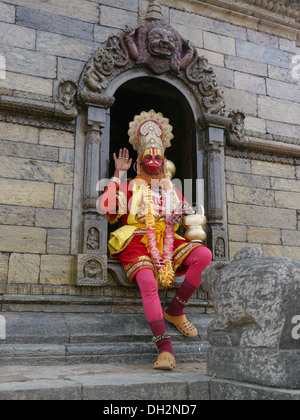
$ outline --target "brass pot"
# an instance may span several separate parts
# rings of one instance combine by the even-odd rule
[[[186,231],[185,235],[185,239],[188,241],[192,242],[193,241],[197,241],[204,242],[207,236],[205,232],[201,226],[189,226]]]
[[[185,227],[194,226],[203,226],[206,224],[207,220],[205,216],[204,215],[194,214],[193,215],[189,215],[184,217],[184,225]]]

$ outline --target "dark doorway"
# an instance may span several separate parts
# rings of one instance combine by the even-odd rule
[[[166,157],[175,163],[177,169],[176,178],[182,180],[196,178],[196,168],[195,123],[191,108],[187,100],[182,93],[173,86],[166,82],[152,77],[141,77],[127,82],[118,89],[115,95],[115,103],[111,110],[110,141],[110,175],[114,170],[112,155],[123,147],[129,148],[131,156],[136,160],[137,156],[129,142],[128,136],[129,122],[133,121],[135,115],[139,115],[143,111],[149,111],[153,109],[157,112],[161,112],[164,116],[170,120],[170,124],[174,127],[173,133],[175,137],[172,142],[172,147],[166,150]],[[128,177],[135,178],[136,173],[132,170]]]

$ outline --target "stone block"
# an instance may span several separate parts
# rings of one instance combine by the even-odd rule
[[[66,16],[73,19],[76,19],[92,23],[99,23],[99,5],[97,2],[93,2],[86,0],[72,0],[72,3],[68,0],[52,1],[41,2],[40,0],[11,0],[11,3],[18,6],[22,6],[26,7],[43,12],[46,12],[56,14],[60,16]]]
[[[230,225],[229,224],[228,231],[229,235],[229,239],[230,241],[241,242],[246,242],[247,240],[247,228],[246,226]]]
[[[20,143],[8,141],[0,141],[0,155],[3,156],[16,157],[32,159],[44,160],[56,162],[59,160],[59,152],[58,154],[59,149],[54,147],[34,145],[24,143]]]
[[[29,92],[41,95],[48,98],[53,96],[53,82],[51,79],[47,79],[40,77],[31,76],[23,74],[14,73],[7,71],[6,74],[6,79],[1,80],[1,86],[5,88],[14,89],[23,92]]]
[[[246,186],[251,187],[255,187],[265,189],[270,189],[271,187],[270,178],[266,176],[259,176],[248,174],[239,173],[228,171],[226,173],[226,179],[229,184]],[[252,163],[254,162],[253,160]]]
[[[0,122],[0,139],[16,142],[38,144],[38,135],[39,131],[37,128],[25,126],[22,125],[3,122]]]
[[[66,229],[49,229],[47,233],[47,253],[52,254],[68,254],[70,251],[70,230]]]
[[[253,43],[258,44],[269,47],[278,49],[279,47],[279,38],[277,37],[262,33],[262,32],[255,31],[248,29],[247,32],[247,37],[248,41]]]
[[[290,258],[299,259],[300,251],[300,247],[290,245],[288,246],[278,245],[264,244],[263,246],[263,250],[266,257],[279,257]]]
[[[218,378],[226,379],[277,388],[296,389],[300,389],[300,351],[284,351],[262,348],[234,348],[213,348],[208,351],[207,370],[208,375],[212,376],[217,372]]]
[[[69,184],[73,183],[73,165],[51,162],[46,162],[38,160],[26,159],[11,157],[0,157],[0,177],[6,177],[8,173],[11,178],[32,181]]]
[[[2,44],[25,49],[30,50],[35,50],[36,36],[36,31],[32,29],[22,27],[15,25],[9,24],[4,22],[0,22],[1,41]]]
[[[269,133],[266,128],[266,121],[263,119],[256,118],[247,116],[245,120],[245,130],[250,130],[252,131],[264,133],[268,132]]]
[[[35,226],[35,209],[28,207],[10,206],[6,206],[0,205],[0,224],[5,225],[29,226]]]
[[[249,160],[237,158],[226,156],[225,164],[227,172],[228,171],[243,173],[246,173],[251,174],[252,170],[251,161]]]
[[[287,165],[276,163],[272,163],[256,161],[252,161],[252,171],[254,175],[261,175],[273,177],[286,178],[295,179],[295,167],[291,166],[292,165]]]
[[[197,49],[199,56],[203,56],[208,60],[209,64],[221,67],[225,67],[224,63],[225,57],[225,55],[223,54],[218,53],[202,49],[198,48]]]
[[[298,391],[276,388],[254,385],[255,384],[244,383],[219,379],[214,379],[210,382],[211,398],[212,401],[281,401],[300,401],[300,392]]]
[[[74,162],[74,151],[73,149],[61,148],[59,150],[59,162],[62,163],[66,163],[73,164]]]
[[[288,83],[271,79],[267,79],[267,92],[268,96],[281,99],[288,100],[294,102],[300,102],[300,85],[295,85]]]
[[[250,59],[244,59],[239,57],[229,56],[225,56],[225,67],[230,69],[235,70],[249,74],[265,77],[269,76],[268,75],[268,68],[267,64],[254,61]]]
[[[281,233],[279,229],[272,229],[252,227],[247,227],[247,240],[248,242],[258,244],[256,243],[265,244],[281,244]]]
[[[233,186],[234,192],[234,199],[235,203],[247,204],[254,205],[269,207],[275,207],[275,195],[274,191],[266,190],[257,188],[253,188],[238,186]]]
[[[231,89],[224,87],[223,89],[225,93],[225,98],[228,109],[239,109],[248,115],[252,116],[257,117],[257,95],[250,92],[235,89]],[[265,118],[262,115],[261,118]]]
[[[37,38],[37,51],[61,57],[72,58],[76,60],[88,61],[91,57],[97,48],[97,45],[93,41],[80,39],[63,35],[46,32],[38,31]]]
[[[14,48],[10,46],[1,46],[1,53],[5,54],[6,62],[6,70],[8,71],[46,78],[56,78],[56,57],[34,51],[26,50],[27,49]]]
[[[80,61],[73,59],[58,57],[58,72],[57,76],[58,80],[71,80],[69,79],[75,80],[79,80],[80,75],[83,69],[84,63]],[[105,40],[107,40],[107,36]]]
[[[300,184],[298,180],[294,180],[281,178],[271,178],[271,188],[275,190],[285,191],[292,192],[296,192],[300,193]]]
[[[299,125],[300,105],[292,102],[269,97],[259,96],[258,99],[258,116],[263,119],[291,124]]]
[[[45,253],[46,249],[46,229],[28,227],[8,226],[0,226],[0,252],[31,253],[36,254],[40,254]]]
[[[221,35],[219,35],[209,32],[205,32],[203,33],[204,41],[204,48],[208,50],[213,51],[224,54],[226,54],[234,56],[236,55],[235,44],[235,40],[234,38]]]
[[[8,264],[9,258],[8,254],[1,254],[0,252],[0,283],[2,283],[6,282],[7,278],[8,268]]]
[[[278,228],[285,229],[296,230],[297,226],[296,218],[296,214],[295,210],[291,210],[249,205],[229,203],[228,206],[228,215],[230,224],[240,225],[253,226],[268,228]]]
[[[276,136],[281,136],[288,137],[296,139],[298,139],[299,135],[299,125],[295,125],[289,124],[273,121],[266,121],[267,128],[267,132]]]
[[[283,230],[282,233],[282,244],[286,246],[300,247],[300,231],[298,229],[297,231]],[[299,249],[299,259],[300,257],[300,248]]]
[[[119,9],[112,7],[101,5],[100,21],[100,25],[108,27],[118,28],[119,29],[123,29],[127,25],[130,27],[134,27],[138,26],[138,15],[137,8],[135,12],[129,12],[126,10]]]
[[[282,208],[286,208],[293,209],[297,210],[300,209],[300,193],[278,191],[277,191],[276,190],[275,195],[276,206]]]
[[[55,184],[55,191],[54,208],[57,209],[72,210],[72,206],[73,186],[71,185]]]
[[[188,40],[191,41],[196,48],[203,48],[203,34],[202,30],[198,28],[194,28],[189,26],[185,26],[177,24],[173,26],[175,30],[177,30],[183,38]]]
[[[291,69],[287,69],[271,65],[268,65],[268,74],[270,79],[275,79],[280,80],[284,82],[291,83],[297,83],[293,78]]]
[[[236,89],[243,90],[253,93],[264,95],[266,95],[266,85],[265,78],[255,76],[244,73],[236,72],[234,73],[235,87]]]
[[[16,18],[19,25],[34,29],[46,31],[88,40],[93,40],[93,24],[60,15],[32,9],[21,7],[17,7],[16,14]]]
[[[51,208],[53,207],[54,189],[54,185],[49,183],[36,182],[15,180],[5,179],[0,179],[0,188],[1,194],[0,199],[0,203],[6,205],[19,206],[32,207]]]
[[[74,135],[75,134],[57,130],[46,129],[42,129],[40,133],[39,144],[42,145],[52,146],[66,148],[74,148]]]
[[[246,42],[237,38],[236,43],[236,54],[238,57],[267,64],[273,65],[278,67],[289,68],[290,64],[290,58],[289,54],[285,52],[278,49],[256,44],[251,42]]]
[[[57,285],[71,285],[72,283],[74,267],[74,259],[72,256],[52,255],[41,255],[41,264],[40,283],[44,285],[50,285],[48,284]]]
[[[61,229],[67,229],[71,227],[71,211],[52,209],[41,209],[37,208],[36,211],[36,220],[35,225],[38,227],[52,228]]]
[[[40,255],[24,254],[17,254],[13,253],[10,257],[9,264],[8,279],[8,283],[14,283],[12,284],[18,283],[22,284],[26,283],[33,284],[37,284],[39,279],[40,265]]]
[[[3,22],[11,23],[15,23],[15,6],[13,5],[2,2],[0,2],[0,21]]]

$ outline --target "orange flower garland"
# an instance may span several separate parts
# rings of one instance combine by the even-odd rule
[[[165,235],[163,256],[158,249],[156,232],[155,227],[155,220],[152,203],[152,196],[151,187],[146,182],[142,183],[140,178],[139,183],[143,189],[143,195],[146,202],[146,223],[149,247],[151,255],[159,274],[159,285],[163,290],[173,286],[175,279],[175,273],[173,267],[174,238],[174,226],[170,224],[166,224],[166,228]]]

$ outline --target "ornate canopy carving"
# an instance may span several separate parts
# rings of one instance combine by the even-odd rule
[[[110,36],[105,45],[100,46],[86,66],[79,82],[78,100],[81,105],[90,105],[110,108],[114,102],[114,98],[106,95],[107,88],[112,80],[122,73],[135,68],[142,68],[151,73],[159,76],[169,73],[181,80],[192,92],[200,104],[203,113],[222,116],[225,111],[225,104],[223,92],[218,86],[216,75],[205,57],[200,57],[195,47],[168,24],[161,20],[152,20],[145,23],[135,29],[127,27],[120,35]]]

